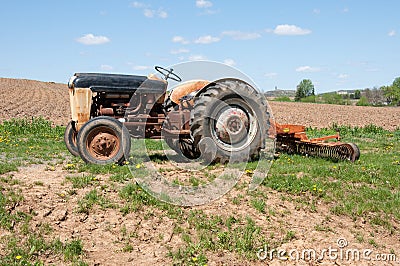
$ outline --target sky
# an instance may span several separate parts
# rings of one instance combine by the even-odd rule
[[[100,72],[143,75],[154,73],[154,65],[167,66],[195,60],[208,60],[224,63],[240,70],[252,79],[261,90],[294,89],[304,79],[311,79],[317,93],[347,89],[360,89],[378,87],[391,84],[395,78],[400,76],[400,0],[377,1],[347,0],[278,0],[250,1],[206,0],[144,0],[136,1],[114,0],[58,0],[1,0],[0,19],[0,77],[19,78],[66,83],[75,72]]]

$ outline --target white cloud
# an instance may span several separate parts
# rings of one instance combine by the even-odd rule
[[[391,30],[388,34],[388,36],[392,37],[396,35],[396,31],[395,30]]]
[[[274,33],[278,35],[306,35],[311,33],[311,30],[307,29],[303,29],[295,25],[281,24],[283,25],[277,25],[273,32]]]
[[[348,13],[349,12],[349,8],[345,7],[342,11],[344,13]]]
[[[190,51],[190,50],[183,48],[179,48],[181,49],[171,50],[170,53],[173,54],[178,54],[189,53]]]
[[[77,39],[76,40],[76,41],[85,45],[97,45],[106,43],[110,42],[110,39],[108,37],[102,36],[96,36],[92,34],[87,34]]]
[[[220,40],[220,38],[211,36],[212,35],[205,35],[207,36],[203,36],[199,37],[196,41],[195,39],[195,43],[200,44],[208,44],[216,42],[219,42]]]
[[[268,78],[272,79],[278,76],[278,74],[274,72],[269,72],[271,73],[266,73],[264,76]]]
[[[229,65],[227,66],[232,66],[236,65],[236,62],[232,59],[229,58],[224,60],[224,64]]]
[[[225,31],[221,33],[223,34],[221,35],[229,36],[233,38],[235,40],[247,40],[256,39],[261,37],[261,34],[254,32],[250,32],[232,31]]]
[[[196,7],[201,8],[208,8],[212,6],[214,4],[210,1],[204,0],[196,0]]]
[[[350,76],[347,74],[339,74],[338,77],[340,79],[346,79]]]
[[[167,12],[163,10],[159,10],[158,12],[158,16],[161,18],[167,18],[168,17],[168,13]]]
[[[208,9],[205,9],[204,12],[200,13],[200,15],[213,15],[218,13],[220,11]]]
[[[100,66],[101,70],[108,71],[114,70],[113,69],[113,67],[109,65],[105,64],[104,64]]]
[[[137,8],[143,8],[147,6],[143,3],[135,1],[136,2],[132,2],[131,5],[132,7]]]
[[[152,67],[140,65],[137,65],[132,67],[133,69],[134,70],[139,71],[143,70],[147,70],[151,68]]]
[[[155,13],[154,10],[148,9],[144,9],[143,13],[145,17],[149,18],[153,18],[155,14],[153,13]]]
[[[309,66],[301,66],[297,68],[296,67],[296,72],[316,72],[320,71],[320,68],[313,67]]]
[[[201,55],[191,55],[189,58],[190,61],[196,61],[203,60],[207,60],[207,58],[205,56]]]
[[[313,8],[313,13],[316,14],[320,14],[321,10],[320,12],[320,9],[315,8],[314,10]]]
[[[179,36],[175,36],[172,38],[172,42],[177,43],[185,44],[189,44],[189,41],[184,38],[185,37]]]
[[[152,9],[150,5],[144,4],[145,3],[134,1],[136,2],[132,2],[131,5],[133,8],[142,9],[143,9],[143,15],[148,18],[152,18],[156,17],[165,19],[166,18],[168,17],[168,13],[164,10],[161,8],[156,9]]]
[[[152,18],[157,17],[162,18],[164,19],[168,17],[168,16],[167,12],[161,9],[157,10],[145,8],[143,11],[144,16],[148,18]]]

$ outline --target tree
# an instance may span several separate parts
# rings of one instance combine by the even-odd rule
[[[387,100],[387,103],[390,104],[396,105],[400,105],[400,77],[396,77],[391,86],[382,86],[381,88]]]
[[[358,106],[368,106],[370,105],[366,96],[361,96],[359,100],[356,104]]]
[[[361,91],[360,90],[356,90],[354,94],[354,99],[360,99],[361,95]]]
[[[372,96],[372,93],[370,88],[366,88],[365,90],[364,88],[363,94],[360,99],[363,97],[365,97],[365,99],[363,99],[363,100],[367,99],[365,100],[369,103],[367,104],[370,104],[370,100]]]
[[[392,90],[392,86],[381,86],[380,88],[382,91],[386,99],[386,103],[389,104],[391,104],[393,101]]]
[[[375,87],[371,90],[371,94],[369,100],[369,101],[372,105],[377,106],[382,105],[384,101],[384,97],[383,92],[382,90]]]
[[[393,87],[395,87],[395,89],[400,89],[400,77],[399,77],[395,78],[395,79],[392,84]]]
[[[304,98],[315,95],[315,91],[314,86],[311,81],[312,80],[307,79],[303,79],[297,86],[295,98],[295,101],[299,101],[303,98]]]

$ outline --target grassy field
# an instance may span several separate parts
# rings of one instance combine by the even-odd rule
[[[318,212],[317,202],[329,209],[329,215],[348,217],[354,220],[363,219],[371,226],[376,226],[389,234],[395,233],[394,224],[400,220],[400,129],[391,132],[372,125],[361,128],[339,127],[343,141],[356,143],[361,151],[361,159],[354,163],[345,161],[337,162],[324,159],[282,154],[274,161],[268,175],[261,186],[256,191],[250,192],[240,182],[233,193],[226,196],[231,205],[253,210],[256,215],[246,215],[227,212],[223,213],[207,211],[207,205],[200,208],[185,208],[160,202],[150,196],[135,184],[133,177],[127,166],[107,165],[109,166],[86,165],[78,158],[74,158],[67,153],[63,141],[63,127],[53,127],[49,121],[41,119],[7,121],[0,125],[0,228],[3,232],[0,241],[0,265],[43,265],[46,258],[52,257],[59,262],[75,265],[89,265],[85,255],[84,242],[80,239],[62,240],[57,237],[53,224],[43,223],[32,228],[31,221],[36,214],[34,210],[22,211],[18,208],[24,204],[25,196],[19,186],[24,180],[15,179],[11,173],[29,165],[45,164],[47,172],[61,166],[68,174],[63,181],[69,188],[66,195],[61,195],[67,202],[77,198],[75,213],[90,215],[95,208],[116,210],[124,216],[134,212],[143,215],[143,219],[149,219],[153,216],[164,217],[174,222],[172,235],[178,236],[181,242],[179,246],[169,246],[167,256],[172,263],[190,265],[206,265],[214,255],[226,251],[239,261],[257,261],[256,253],[259,248],[266,244],[271,247],[278,247],[296,238],[297,231],[286,228],[272,230],[255,221],[258,214],[268,220],[282,215],[275,206],[267,205],[268,192],[272,191],[279,194],[281,199],[309,212]],[[135,248],[131,241],[138,236],[123,226],[120,230],[120,240],[123,245],[121,253],[129,253]],[[310,137],[336,133],[333,129],[308,129],[307,133]],[[360,234],[357,238],[359,242],[377,246],[372,237]],[[331,228],[320,224],[315,231],[340,231],[340,228]],[[135,161],[137,174],[147,174],[143,164]],[[151,141],[146,143],[155,150],[160,148],[159,142]],[[159,237],[160,241],[169,236],[160,233]],[[112,198],[107,191],[116,191]],[[38,180],[35,185],[42,185]]]

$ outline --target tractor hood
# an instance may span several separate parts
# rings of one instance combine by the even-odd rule
[[[165,90],[166,84],[163,80],[150,79],[146,76],[130,75],[113,74],[97,73],[76,73],[71,78],[68,84],[69,88],[90,88],[94,92],[104,92],[127,91],[133,91],[139,88],[139,87],[143,87],[152,91],[156,92]]]

